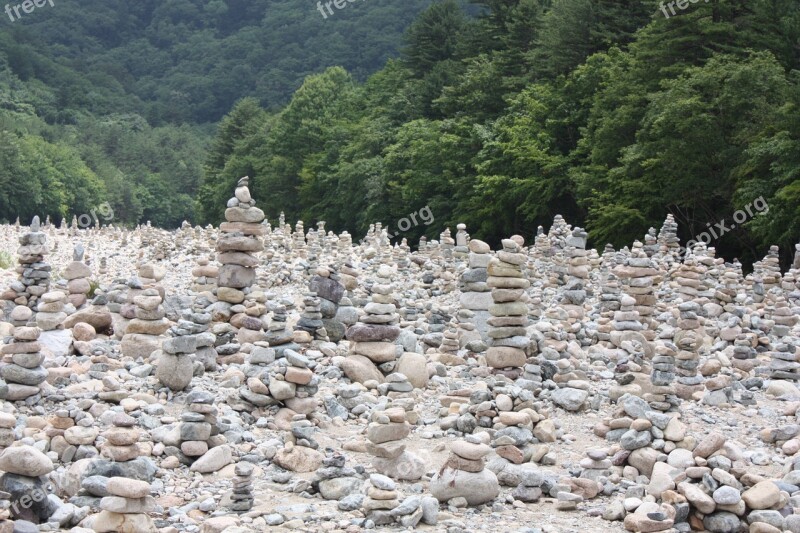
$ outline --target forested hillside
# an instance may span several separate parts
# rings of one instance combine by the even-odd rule
[[[29,218],[35,213],[56,218],[86,213],[105,199],[113,206],[115,223],[132,224],[147,221],[170,228],[195,219],[194,200],[213,126],[239,99],[252,95],[262,107],[276,110],[286,103],[307,75],[341,64],[358,80],[383,67],[389,57],[397,55],[405,29],[430,0],[371,0],[324,17],[313,2],[278,0],[57,0],[17,18],[12,11],[0,23],[0,219]]]
[[[59,0],[0,26],[0,218],[79,215],[108,200],[117,224],[152,223],[163,226],[217,222],[236,179],[250,174],[255,196],[272,219],[285,210],[288,219],[327,220],[329,228],[362,234],[373,220],[391,223],[429,205],[439,227],[464,221],[473,235],[493,242],[513,232],[531,237],[557,213],[589,230],[593,246],[629,244],[673,212],[685,241],[758,199],[769,205],[769,214],[750,217],[714,243],[722,255],[751,260],[775,242],[787,252],[800,233],[800,0],[714,0],[692,3],[681,9],[650,0],[375,0],[324,9],[324,3],[283,0]],[[404,234],[413,242],[430,227],[419,226]]]
[[[630,244],[673,212],[685,241],[758,198],[768,202],[769,214],[755,216],[714,243],[722,255],[750,260],[764,255],[767,243],[779,243],[787,253],[800,236],[800,7],[798,0],[717,0],[695,3],[667,18],[654,1],[628,0],[474,0],[482,14],[471,18],[456,0],[442,0],[420,15],[409,29],[404,54],[363,83],[339,66],[309,77],[284,109],[270,113],[258,100],[243,99],[222,122],[207,159],[199,201],[200,220],[217,222],[235,179],[249,173],[258,201],[273,218],[284,209],[288,219],[326,220],[330,229],[363,232],[374,219],[390,223],[429,204],[439,227],[464,221],[473,235],[494,241],[515,232],[531,237],[539,224],[549,225],[556,213],[589,229],[593,246]],[[421,226],[406,233],[413,241],[427,228]]]

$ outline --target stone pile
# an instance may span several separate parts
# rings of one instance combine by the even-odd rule
[[[65,312],[65,306],[67,299],[66,295],[60,291],[51,291],[42,295],[37,306],[36,320],[36,324],[43,332],[61,329],[67,316]]]
[[[397,358],[402,352],[402,347],[393,342],[400,336],[399,318],[392,294],[391,281],[392,269],[386,265],[379,265],[376,282],[373,284],[371,300],[364,308],[365,314],[359,318],[359,322],[347,329],[346,337],[350,344],[350,352],[342,367],[346,375],[353,381],[358,381],[362,370],[374,370],[371,374],[381,382],[385,381],[382,374],[377,371],[376,365],[384,369],[389,362],[391,367],[386,373],[391,373]]]
[[[197,262],[197,266],[193,269],[191,273],[194,279],[191,289],[196,292],[209,292],[213,293],[217,288],[217,279],[219,275],[219,267],[211,264],[208,258],[199,258]]]
[[[475,312],[474,323],[478,331],[485,340],[488,328],[487,323],[489,316],[488,310],[494,302],[491,293],[491,288],[488,284],[488,275],[487,268],[492,257],[490,253],[492,249],[484,242],[473,238],[468,245],[468,267],[462,274],[460,278],[460,303],[461,307]]]
[[[180,416],[182,422],[178,425],[180,438],[180,453],[179,458],[186,464],[191,464],[193,470],[205,473],[202,462],[199,466],[195,466],[199,460],[219,443],[216,437],[219,433],[217,425],[217,409],[213,404],[214,396],[200,389],[194,389],[186,397],[186,410]]]
[[[235,305],[243,302],[255,280],[257,267],[259,261],[255,254],[264,250],[264,245],[261,237],[265,232],[265,228],[261,223],[264,219],[264,213],[256,207],[249,190],[249,177],[243,177],[238,181],[233,198],[228,201],[225,217],[226,221],[220,225],[220,234],[217,241],[217,260],[223,265],[219,268],[217,283],[217,296],[220,301]]]
[[[491,343],[486,355],[487,365],[497,372],[506,371],[515,378],[519,373],[519,369],[526,364],[526,349],[529,343],[526,328],[528,324],[528,310],[525,291],[531,284],[525,277],[522,268],[526,261],[526,256],[521,251],[521,246],[517,241],[505,238],[502,242],[503,249],[497,253],[497,257],[491,259],[487,267],[488,277],[487,284],[492,290],[493,303],[488,310],[492,316],[488,321]]]
[[[156,377],[162,385],[173,391],[180,391],[185,389],[190,385],[194,372],[194,355],[197,350],[198,335],[194,323],[185,319],[181,319],[178,324],[169,329],[170,338],[165,339],[162,343],[161,353],[157,357]],[[214,343],[214,335],[205,335],[203,339],[207,347]]]
[[[73,253],[73,261],[68,264],[60,276],[67,281],[67,286],[69,293],[68,300],[76,309],[81,307],[87,302],[87,295],[91,289],[90,278],[92,274],[91,269],[83,262],[84,250],[82,244],[76,244]]]
[[[115,462],[126,462],[131,461],[148,453],[145,443],[138,442],[144,433],[137,427],[136,419],[124,413],[116,413],[112,420],[112,426],[100,434],[106,440],[100,447],[101,455]]]
[[[292,332],[287,329],[287,320],[291,301],[282,301],[271,306],[272,316],[266,332],[265,340],[272,346],[280,357],[285,349],[294,349],[298,347],[292,342],[293,338]]]
[[[344,338],[346,324],[337,319],[339,307],[345,292],[345,288],[343,284],[338,281],[339,275],[331,268],[326,268],[322,267],[317,269],[317,274],[312,277],[309,286],[310,291],[316,294],[319,299],[322,323],[330,342],[337,342]]]
[[[92,519],[92,529],[98,533],[126,533],[130,532],[153,533],[159,531],[148,514],[155,509],[155,500],[150,494],[152,489],[151,484],[146,481],[121,477],[111,477],[106,481],[105,490],[109,494],[101,499],[100,506],[101,512]]]
[[[12,401],[24,400],[42,392],[40,386],[45,383],[49,373],[42,365],[45,359],[39,340],[41,330],[37,327],[17,327],[14,332],[12,342],[3,346],[1,351],[3,355],[2,366],[0,366],[0,376],[5,383],[0,382],[0,394],[4,399]]]
[[[303,301],[303,312],[295,327],[296,332],[306,333],[307,342],[313,340],[328,341],[328,335],[323,323],[321,309],[321,299],[317,297],[317,293],[312,292],[304,294]],[[295,341],[300,342],[297,335],[295,335]]]
[[[51,459],[35,447],[28,445],[17,445],[7,448],[0,453],[0,471],[4,472],[0,478],[0,491],[6,494],[9,501],[17,503],[9,508],[11,519],[30,522],[28,530],[32,529],[37,530],[36,524],[45,524],[56,511],[56,507],[51,499],[47,497],[48,492],[48,482],[46,476],[54,470],[54,465]],[[17,531],[17,527],[13,526],[9,531]],[[20,522],[20,527],[24,527],[24,523]],[[21,504],[26,501],[29,505]]]
[[[250,511],[253,505],[254,499],[252,480],[254,466],[251,462],[241,461],[236,464],[234,471],[235,476],[232,482],[233,488],[231,510],[238,513],[244,513]]]
[[[462,440],[454,441],[450,447],[450,456],[440,470],[435,474],[431,480],[429,489],[432,495],[440,502],[446,502],[454,507],[467,506],[476,506],[492,501],[499,495],[500,489],[497,477],[491,470],[485,468],[485,457],[491,452],[491,448],[483,438],[489,435],[485,433],[475,435],[468,435]],[[459,503],[457,499],[463,499],[463,505]]]
[[[147,359],[161,347],[161,337],[170,327],[169,321],[165,318],[166,314],[162,301],[162,294],[155,288],[149,288],[143,290],[137,295],[133,299],[135,317],[128,324],[121,342],[121,350],[123,355],[135,359]]]
[[[46,234],[41,231],[39,217],[34,216],[28,232],[23,234],[19,238],[20,246],[17,251],[19,266],[16,271],[20,274],[19,284],[12,284],[11,289],[16,292],[15,303],[35,309],[39,297],[48,292],[51,276],[51,266],[44,260],[49,251],[46,242]]]
[[[410,434],[411,426],[408,421],[406,408],[398,406],[390,406],[384,410],[374,410],[369,417],[370,422],[367,428],[367,452],[373,456],[372,466],[380,473],[395,479],[406,480],[419,480],[425,472],[425,464],[423,460],[407,450],[403,440]]]

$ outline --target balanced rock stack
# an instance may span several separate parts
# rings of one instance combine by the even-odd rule
[[[49,251],[46,242],[46,234],[40,230],[39,216],[34,216],[30,226],[30,230],[19,237],[20,246],[17,251],[19,265],[16,269],[20,276],[18,282],[12,283],[9,290],[4,295],[4,299],[13,300],[17,305],[29,307],[31,310],[35,309],[38,298],[48,291],[51,274],[51,266],[45,262],[45,256]]]
[[[0,471],[5,472],[0,478],[0,490],[10,495],[9,501],[21,503],[27,501],[31,505],[12,505],[10,509],[12,518],[16,520],[23,520],[36,524],[45,524],[56,510],[54,502],[47,497],[48,491],[48,482],[46,476],[54,470],[54,465],[50,458],[33,446],[25,445],[19,445],[6,448],[0,455]],[[45,495],[45,497],[32,498],[34,494]],[[16,526],[4,531],[17,531]]]
[[[196,292],[213,292],[217,287],[217,279],[219,275],[219,267],[210,264],[209,258],[200,258],[197,262],[197,266],[192,270],[193,282],[191,289]]]
[[[460,306],[475,312],[474,322],[481,336],[485,338],[487,331],[487,321],[489,317],[488,309],[493,303],[491,289],[487,283],[488,277],[487,268],[492,257],[490,253],[492,249],[485,242],[475,239],[469,241],[468,269],[463,272],[460,279],[461,289]]]
[[[292,304],[289,300],[288,302],[281,302],[272,306],[272,317],[268,326],[268,330],[266,334],[266,340],[270,346],[274,348],[278,357],[282,356],[283,350],[298,347],[292,341],[293,337],[292,332],[287,329],[287,325],[288,311],[287,304]]]
[[[136,359],[141,358],[146,359],[161,346],[161,336],[169,329],[170,323],[165,317],[166,313],[162,303],[161,293],[155,288],[147,288],[133,298],[135,318],[130,321],[121,342],[121,348],[123,355]]]
[[[249,177],[242,177],[237,184],[234,197],[229,200],[225,214],[226,221],[220,225],[220,235],[217,241],[218,261],[223,265],[219,268],[217,296],[220,301],[232,304],[242,303],[256,278],[256,266],[260,263],[255,254],[264,250],[263,240],[259,237],[265,233],[265,228],[261,223],[264,219],[264,213],[256,207],[249,190]]]
[[[497,253],[497,257],[490,260],[487,270],[489,276],[487,284],[492,290],[493,303],[488,310],[492,316],[488,321],[490,328],[488,335],[491,339],[491,345],[487,351],[486,359],[488,366],[497,371],[509,368],[512,373],[525,365],[527,356],[525,350],[529,343],[526,328],[528,324],[528,310],[525,291],[530,285],[530,281],[525,278],[522,269],[527,257],[521,251],[521,246],[516,240],[502,239],[503,249]]]
[[[195,466],[196,460],[206,454],[215,443],[212,438],[219,434],[219,430],[217,426],[217,409],[213,404],[214,395],[202,390],[192,390],[186,397],[187,410],[181,413],[181,422],[179,426],[180,438],[180,451],[192,465],[193,469],[205,473],[203,468]]]
[[[796,347],[785,341],[789,341],[788,337],[783,341],[776,344],[774,350],[769,353],[771,359],[769,367],[770,371],[770,378],[777,379],[791,380],[796,382],[800,380],[800,350]]]
[[[380,473],[395,479],[406,480],[418,480],[425,474],[425,462],[414,454],[406,450],[406,446],[403,441],[410,433],[411,429],[405,407],[391,406],[384,411],[374,410],[370,416],[370,422],[367,428],[367,442],[366,451],[373,456],[372,466]]]
[[[396,483],[389,477],[379,474],[371,474],[369,481],[369,487],[367,490],[367,497],[363,500],[362,509],[367,519],[371,520],[377,526],[394,524],[394,519],[391,512],[400,505]]]
[[[0,386],[0,393],[4,393],[3,398],[10,401],[24,400],[40,392],[39,385],[46,381],[48,374],[47,370],[42,366],[45,356],[41,352],[39,337],[42,331],[37,327],[17,327],[14,332],[13,343],[2,346],[3,363],[0,369],[0,376],[6,382],[8,386]]]
[[[443,333],[443,339],[439,349],[443,353],[456,354],[460,348],[459,344],[457,324],[455,320],[451,320],[447,329]]]
[[[336,319],[338,308],[345,291],[345,287],[337,281],[338,275],[330,268],[321,267],[317,269],[317,274],[311,278],[309,286],[310,291],[316,294],[319,299],[321,316],[324,328],[328,337],[331,342],[337,342],[344,337],[345,329],[344,324]]]
[[[197,349],[198,335],[195,334],[195,326],[193,322],[182,318],[177,325],[170,328],[169,332],[171,336],[162,342],[162,350],[158,357],[156,376],[160,383],[173,391],[180,391],[188,388],[194,374],[194,355]],[[206,347],[212,345],[216,337],[210,334],[204,337]]]
[[[700,361],[698,350],[698,341],[697,336],[694,331],[688,331],[686,332],[678,332],[675,338],[678,351],[675,357],[675,362],[677,378],[676,391],[677,395],[683,399],[691,399],[694,393],[698,392],[703,390],[704,377],[698,372]]]
[[[243,370],[247,378],[246,384],[240,387],[240,396],[245,400],[258,407],[262,407],[275,404],[276,400],[271,397],[269,388],[270,378],[268,366],[272,364],[276,358],[276,354],[275,350],[269,347],[267,343],[258,343],[251,349],[247,359],[247,364]]]
[[[317,340],[328,341],[328,336],[322,320],[323,316],[321,312],[321,303],[315,292],[309,292],[304,295],[303,300],[303,312],[295,327],[295,331],[304,332],[308,334],[307,338]],[[295,336],[295,341],[300,342],[299,337]]]
[[[67,285],[69,292],[68,301],[77,309],[84,305],[87,299],[87,294],[91,291],[91,286],[89,280],[91,276],[91,270],[83,261],[84,249],[81,244],[75,244],[73,251],[73,261],[69,263],[62,273],[62,278],[68,281]]]
[[[250,511],[253,505],[254,498],[252,481],[252,477],[254,469],[253,463],[241,461],[236,464],[234,470],[235,476],[232,482],[233,488],[231,510],[240,513],[244,513]]]
[[[142,431],[136,427],[136,419],[125,413],[116,413],[112,420],[112,426],[101,434],[106,439],[105,443],[101,446],[101,454],[114,462],[126,462],[131,461],[146,454],[147,450],[144,444],[140,444],[139,440],[142,435]]]
[[[476,506],[489,502],[498,496],[500,489],[497,477],[493,472],[485,468],[485,457],[493,450],[483,439],[488,437],[488,433],[481,433],[476,435],[466,435],[463,440],[454,441],[451,445],[451,452],[447,461],[431,480],[429,489],[432,495],[440,502],[450,502],[457,498],[464,498],[468,506]]]
[[[311,369],[314,364],[309,358],[293,350],[287,349],[273,371],[269,383],[269,389],[273,398],[281,402],[294,413],[305,415],[311,415],[317,409],[317,401],[314,397],[318,391],[319,377],[315,375]]]
[[[466,230],[466,225],[460,222],[457,226],[457,230],[455,242],[454,255],[457,259],[462,260],[467,257],[468,252],[469,254],[468,244],[470,237]]]
[[[649,340],[654,340],[654,331],[648,331],[649,323],[656,300],[653,287],[655,278],[660,273],[655,267],[654,262],[643,252],[641,242],[636,241],[630,256],[625,260],[625,264],[617,266],[613,272],[621,279],[628,281],[627,294],[635,300],[635,311],[639,314],[643,335]]]
[[[291,431],[285,435],[283,448],[277,452],[273,459],[275,464],[287,470],[300,473],[306,473],[315,471],[321,466],[325,456],[318,450],[319,446],[313,436],[315,429],[312,422],[303,414],[298,414],[293,417],[291,425]]]
[[[158,531],[148,513],[153,511],[155,507],[155,500],[150,494],[152,489],[151,484],[146,481],[121,477],[112,477],[107,480],[105,488],[109,495],[101,499],[100,504],[101,512],[92,519],[92,530],[98,533],[154,533]]]
[[[188,309],[183,312],[183,317],[179,322],[177,328],[177,333],[184,335],[194,335],[196,350],[194,354],[194,360],[196,364],[202,365],[205,371],[212,371],[217,369],[217,353],[214,346],[217,337],[212,333],[208,331],[212,320],[212,315],[205,310],[201,301],[195,301],[191,309]]]
[[[50,331],[62,328],[67,315],[64,311],[67,298],[63,292],[57,291],[51,291],[42,295],[37,307],[36,321],[37,327],[43,331]]]
[[[347,358],[353,360],[356,365],[368,368],[394,362],[403,348],[393,342],[400,336],[399,317],[394,304],[390,282],[393,270],[386,265],[380,265],[377,272],[377,279],[372,288],[371,300],[364,308],[365,314],[361,316],[358,323],[347,329],[346,337],[351,342],[351,354]],[[346,363],[343,368],[348,377],[358,382],[357,373],[353,371],[353,365]],[[382,376],[378,373],[382,382]]]

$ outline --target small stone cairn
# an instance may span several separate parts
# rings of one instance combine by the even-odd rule
[[[407,480],[419,480],[425,472],[425,465],[424,461],[412,453],[407,451],[403,440],[409,435],[411,430],[405,407],[391,406],[384,410],[374,410],[370,416],[370,422],[367,428],[367,452],[373,456],[372,466],[380,473],[396,479]]]
[[[151,484],[145,481],[123,477],[112,477],[107,480],[106,489],[109,495],[102,498],[100,505],[101,512],[92,520],[92,529],[98,533],[126,533],[131,532],[154,533],[158,531],[148,514],[155,509],[155,500],[150,494],[152,489]]]
[[[77,309],[81,308],[87,301],[87,295],[90,291],[91,287],[89,279],[92,273],[90,268],[83,262],[84,250],[82,245],[79,243],[74,246],[73,253],[73,261],[69,263],[62,273],[62,277],[67,281],[67,287],[69,292],[68,301]]]
[[[449,458],[439,471],[432,477],[429,488],[431,493],[439,502],[447,502],[456,507],[463,506],[477,506],[488,502],[499,496],[500,488],[497,477],[492,471],[485,468],[485,458],[493,449],[481,438],[489,436],[486,432],[476,435],[467,435],[464,439],[455,441],[451,445]],[[457,502],[458,498],[463,498],[463,502]]]
[[[3,361],[0,371],[0,376],[6,383],[0,382],[0,392],[6,400],[15,401],[24,400],[41,392],[40,385],[46,381],[48,374],[47,370],[42,365],[45,359],[39,340],[41,330],[37,327],[17,327],[14,332],[12,343],[2,346]]]
[[[254,468],[252,463],[244,461],[240,461],[236,465],[234,469],[235,476],[232,482],[233,488],[232,498],[233,502],[230,507],[232,511],[239,513],[244,513],[251,510],[254,502],[253,484],[252,479]]]
[[[166,313],[162,303],[161,293],[155,288],[144,289],[140,294],[133,297],[133,303],[135,307],[135,318],[130,321],[121,342],[121,349],[124,356],[136,359],[140,358],[147,359],[157,350],[161,347],[161,337],[169,328],[171,323],[165,318]]]

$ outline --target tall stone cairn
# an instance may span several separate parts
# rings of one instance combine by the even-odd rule
[[[488,285],[492,290],[493,303],[488,310],[492,316],[488,321],[490,329],[488,334],[491,339],[491,345],[488,349],[486,358],[488,366],[496,370],[511,368],[519,368],[525,365],[526,357],[525,349],[529,342],[526,330],[528,323],[528,308],[525,302],[525,291],[530,285],[530,281],[525,278],[522,269],[527,257],[521,251],[521,246],[513,239],[502,239],[503,248],[488,264]]]
[[[264,219],[264,212],[256,207],[249,190],[249,177],[242,177],[237,184],[234,195],[228,202],[225,214],[226,221],[220,225],[220,235],[217,241],[218,260],[222,265],[219,270],[217,296],[220,301],[235,304],[242,303],[256,278],[256,267],[259,261],[255,254],[264,250],[264,245],[261,237],[265,232],[265,228],[261,223]]]

